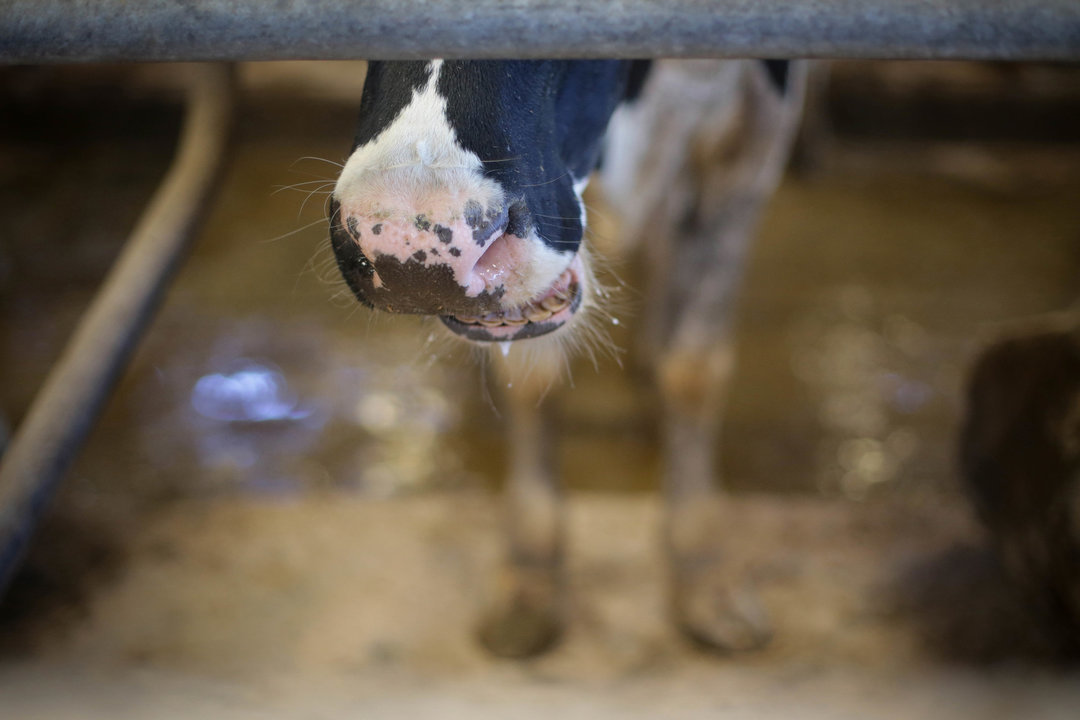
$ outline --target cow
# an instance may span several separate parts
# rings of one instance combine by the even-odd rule
[[[569,354],[604,340],[609,293],[597,282],[593,260],[582,241],[588,219],[581,193],[598,167],[604,189],[623,219],[625,247],[640,247],[649,268],[643,347],[662,397],[666,518],[663,535],[672,580],[669,591],[672,620],[686,636],[705,647],[728,653],[761,647],[771,636],[768,620],[755,598],[714,552],[711,537],[722,530],[725,505],[716,477],[714,447],[719,411],[732,370],[731,312],[749,237],[786,164],[802,105],[806,70],[801,62],[758,60],[618,61],[434,61],[369,63],[354,143],[330,200],[331,242],[342,275],[360,303],[381,311],[435,316],[452,335],[491,351],[508,407],[510,470],[506,485],[508,551],[493,604],[480,623],[479,636],[486,648],[501,656],[528,657],[551,647],[563,630],[563,519],[550,443],[555,429],[541,401]]]

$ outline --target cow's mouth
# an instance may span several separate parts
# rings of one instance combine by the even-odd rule
[[[443,323],[452,331],[468,339],[483,342],[503,342],[537,337],[551,332],[565,325],[581,306],[583,295],[583,284],[577,271],[575,263],[564,271],[545,293],[523,305],[488,313],[482,316],[454,315],[440,316]]]

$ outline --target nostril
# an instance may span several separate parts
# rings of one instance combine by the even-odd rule
[[[494,238],[479,257],[472,269],[472,276],[483,279],[485,288],[490,291],[501,286],[524,264],[523,243],[531,228],[531,216],[524,200],[516,200],[508,205],[496,216],[492,213],[492,222],[484,229],[490,231],[487,237]]]
[[[492,241],[472,268],[471,276],[482,279],[484,288],[490,293],[505,283],[511,272],[516,258],[510,238],[507,233],[502,233]]]

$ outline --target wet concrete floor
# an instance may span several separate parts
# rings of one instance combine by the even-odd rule
[[[496,391],[467,354],[431,337],[437,328],[411,318],[376,317],[352,303],[335,272],[323,222],[325,193],[349,147],[352,114],[348,105],[323,101],[306,116],[265,98],[243,116],[234,161],[209,224],[72,479],[109,491],[196,493],[254,485],[283,492],[340,485],[386,495],[423,486],[491,485],[501,472]],[[1076,299],[1078,261],[1075,175],[1062,180],[1027,163],[1010,174],[1010,159],[1024,150],[955,146],[943,159],[924,150],[922,168],[899,143],[845,169],[788,179],[772,203],[753,252],[738,317],[739,361],[731,404],[725,415],[724,473],[732,487],[862,496],[898,487],[941,489],[951,485],[951,440],[965,365],[992,325],[1065,308]],[[33,124],[5,145],[5,344],[2,397],[9,420],[16,422],[167,161],[177,114],[167,106],[129,102],[127,123],[91,116],[80,132],[61,133],[56,120]],[[618,490],[654,488],[653,399],[633,353],[634,318],[646,298],[634,287],[638,275],[632,262],[619,262],[621,324],[611,331],[619,356],[579,361],[573,368],[573,392],[562,392],[565,466],[569,487]],[[241,382],[262,383],[254,392],[266,407],[214,408],[207,394],[227,394]],[[592,222],[599,242],[618,229],[602,208]],[[139,477],[136,488],[117,487],[122,477]]]
[[[243,665],[245,645],[269,632],[259,653],[274,653],[274,618],[293,623],[305,598],[211,600],[204,606],[165,602],[153,623],[190,622],[227,606],[228,622],[253,630],[224,632],[231,649],[214,649],[214,630],[149,630],[147,643],[117,641],[125,609],[171,595],[198,597],[199,573],[145,579],[169,558],[199,551],[174,544],[204,532],[243,551],[267,540],[257,531],[296,533],[328,523],[327,543],[349,543],[349,524],[374,523],[390,536],[394,525],[372,519],[365,501],[415,496],[422,509],[389,510],[390,517],[454,548],[452,524],[424,504],[426,491],[442,490],[464,502],[498,485],[504,464],[498,394],[470,354],[441,340],[435,326],[417,319],[377,317],[353,304],[335,273],[323,219],[325,191],[350,146],[351,106],[304,84],[270,89],[251,73],[233,160],[212,216],[130,369],[66,482],[25,574],[4,610],[5,687],[23,687],[12,702],[21,717],[73,717],[39,702],[66,682],[21,666],[22,659],[82,669],[99,661],[131,669],[116,692],[173,697],[177,707],[210,686],[188,679],[218,673],[212,655]],[[945,520],[927,521],[943,544],[975,541],[955,486],[954,447],[965,369],[982,341],[1018,320],[1063,309],[1076,300],[1080,263],[1080,178],[1075,149],[1011,143],[846,142],[838,138],[815,173],[789,176],[772,202],[751,257],[738,317],[738,366],[721,438],[724,481],[737,492],[782,493],[780,516],[812,496],[829,507],[953,508]],[[0,146],[0,281],[3,293],[0,402],[10,424],[17,421],[167,163],[179,117],[174,106],[111,90],[93,93],[91,77],[43,102],[33,89],[51,80],[30,74],[6,76],[8,90],[29,99],[5,120]],[[613,267],[624,285],[612,341],[624,351],[574,363],[571,386],[552,393],[561,408],[560,460],[571,491],[627,492],[656,489],[655,398],[633,352],[634,310],[648,301],[634,287],[639,271],[629,259]],[[291,588],[318,594],[292,575],[340,553],[298,541],[295,559],[281,548]],[[394,591],[372,593],[387,613],[363,615],[381,627],[394,624]],[[1055,689],[1042,701],[1022,706],[1052,718],[1066,698]],[[618,672],[649,676],[650,653],[633,644],[633,661]],[[981,708],[985,684],[964,672],[959,692]],[[322,659],[334,654],[335,630],[325,630],[308,649]],[[267,708],[228,701],[220,717],[253,717]],[[469,516],[487,539],[460,541],[491,554],[491,519],[481,520]],[[601,208],[592,224],[598,244],[618,226]],[[627,512],[652,517],[652,501],[632,496]],[[244,505],[292,515],[283,527]],[[813,538],[827,538],[832,510],[823,510]],[[709,663],[675,674],[707,682]],[[207,563],[237,563],[217,547]],[[354,582],[394,583],[381,571]],[[603,668],[611,662],[584,654],[580,662]],[[424,565],[417,548],[399,561]],[[747,681],[750,675],[726,675],[720,684]],[[378,656],[379,642],[355,644]],[[461,578],[431,587],[452,591]]]

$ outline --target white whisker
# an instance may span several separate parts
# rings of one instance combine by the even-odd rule
[[[293,167],[300,162],[307,160],[312,160],[329,164],[339,168],[344,168],[344,163],[333,161],[328,159],[315,156],[304,156],[299,158],[293,163]]]
[[[317,225],[328,223],[327,218],[321,216],[320,218],[307,224],[288,232],[272,238],[261,241],[264,244],[273,243],[305,231]]]

